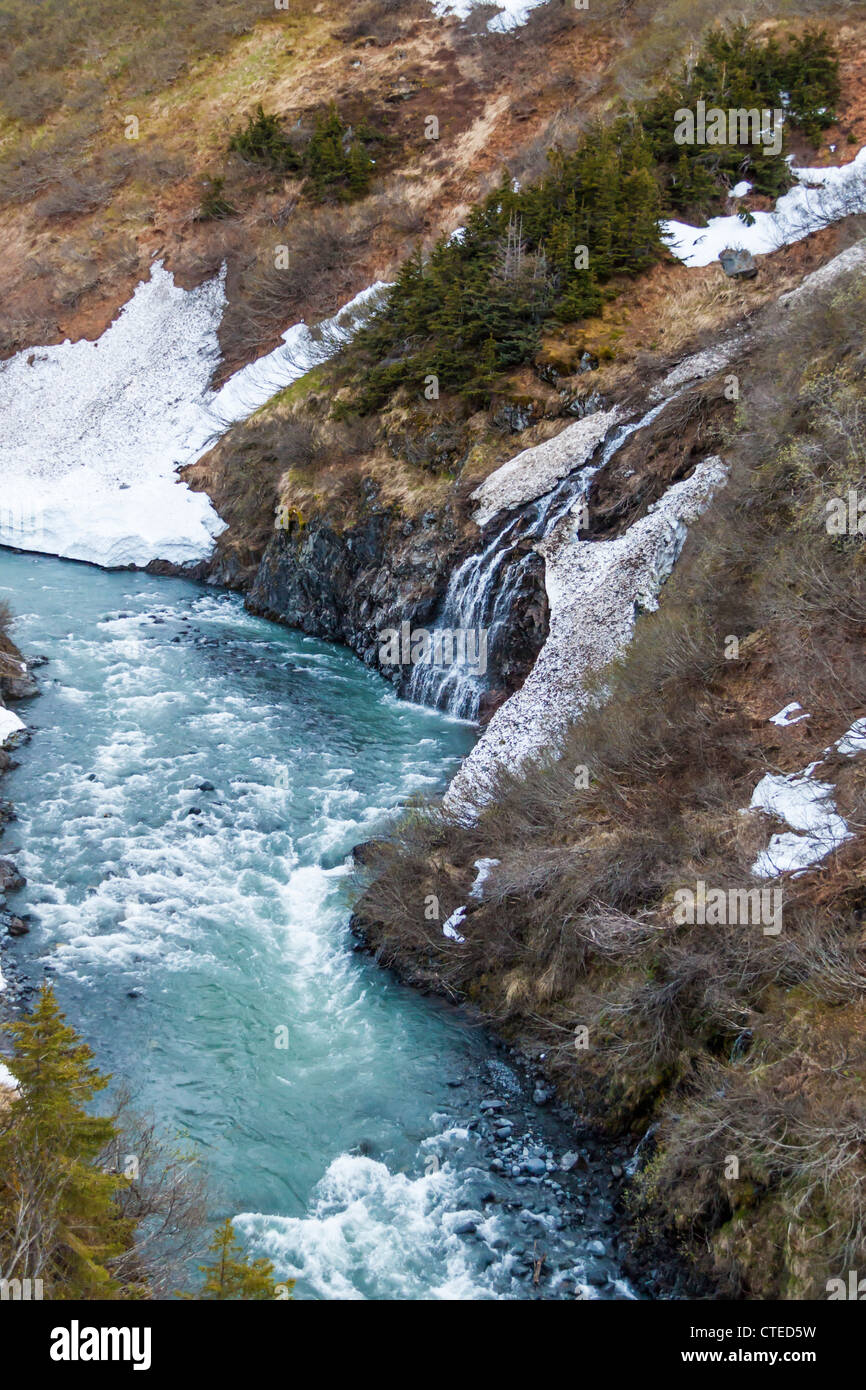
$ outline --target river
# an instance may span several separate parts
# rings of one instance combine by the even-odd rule
[[[251,616],[238,598],[191,583],[1,551],[0,593],[17,612],[16,639],[27,655],[46,654],[41,697],[19,709],[36,732],[3,785],[18,814],[2,842],[28,879],[12,910],[30,914],[30,933],[4,954],[25,993],[50,977],[65,1012],[94,1049],[99,1067],[130,1083],[137,1103],[198,1150],[210,1180],[214,1220],[231,1214],[254,1252],[272,1257],[281,1275],[296,1277],[299,1298],[633,1297],[605,1247],[603,1195],[559,1171],[568,1126],[532,1104],[519,1070],[457,1011],[406,990],[357,950],[349,928],[349,855],[409,794],[441,791],[476,737],[467,724],[398,700],[389,685],[347,652]],[[532,1281],[533,1260],[545,1253],[545,1281]]]

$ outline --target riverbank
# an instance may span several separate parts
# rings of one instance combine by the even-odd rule
[[[16,706],[39,695],[39,687],[32,673],[40,663],[38,658],[27,662],[9,635],[8,624],[4,624],[0,632],[0,789],[6,774],[17,766],[16,753],[30,738],[24,719],[10,705]],[[0,1021],[8,1021],[22,1004],[12,956],[7,948],[11,941],[27,934],[29,927],[25,918],[19,917],[10,905],[7,896],[25,886],[14,859],[7,857],[8,828],[17,818],[13,804],[0,797],[0,922]]]
[[[732,353],[691,365],[696,381],[669,424],[702,417],[733,383],[738,387],[722,450],[728,480],[690,529],[658,610],[642,613],[627,651],[589,683],[582,668],[568,672],[573,721],[539,757],[501,759],[467,813],[464,797],[414,812],[363,854],[364,890],[355,924],[379,960],[415,983],[474,1003],[497,1030],[543,1064],[553,1085],[583,1114],[643,1147],[629,1192],[637,1230],[672,1242],[725,1297],[818,1299],[863,1256],[864,1000],[862,910],[864,795],[863,532],[850,509],[864,487],[858,422],[863,392],[863,244],[841,255],[801,292],[787,297]],[[640,442],[589,493],[588,543],[570,538],[572,561],[634,533],[620,497],[642,451]],[[483,737],[496,737],[499,715]]]
[[[519,1244],[514,1251],[523,1276],[543,1297],[547,1288],[551,1296],[571,1298],[626,1296],[650,1299],[711,1299],[721,1294],[712,1280],[695,1268],[673,1240],[641,1223],[630,1199],[630,1185],[652,1148],[652,1131],[640,1136],[614,1135],[568,1100],[554,1083],[541,1036],[492,1024],[487,1010],[464,995],[457,999],[439,975],[418,969],[411,957],[383,949],[382,939],[355,913],[350,924],[361,948],[378,967],[418,993],[443,998],[468,1028],[482,1031],[489,1039],[492,1056],[485,1069],[489,1089],[474,1112],[460,1122],[475,1131],[480,1142],[479,1163],[494,1181],[503,1175],[552,1199],[540,1220],[526,1219],[527,1244]],[[587,1238],[592,1258],[585,1285],[563,1273],[547,1256],[542,1238],[551,1218],[555,1221],[565,1213]],[[622,1273],[617,1280],[610,1271],[614,1260]],[[365,846],[357,847],[357,863],[363,860]]]

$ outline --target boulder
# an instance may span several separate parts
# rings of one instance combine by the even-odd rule
[[[756,277],[758,272],[756,263],[751,253],[744,249],[726,248],[719,253],[719,260],[725,273],[728,277],[750,279]]]

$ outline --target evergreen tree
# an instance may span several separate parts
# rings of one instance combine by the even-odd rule
[[[724,109],[786,109],[788,119],[807,131],[830,121],[838,89],[838,65],[826,34],[819,32],[784,44],[756,39],[745,25],[712,32],[696,62],[653,99],[607,123],[592,125],[572,151],[551,150],[546,174],[532,186],[518,190],[505,172],[497,188],[470,213],[460,240],[440,241],[425,262],[417,253],[404,268],[385,305],[355,340],[364,364],[364,380],[356,403],[363,413],[379,409],[401,383],[412,386],[433,372],[444,390],[461,393],[474,403],[488,398],[498,375],[533,358],[545,322],[575,322],[601,311],[607,285],[616,277],[638,275],[662,255],[659,222],[664,207],[701,215],[727,197],[731,183],[747,176],[759,192],[779,194],[791,179],[786,161],[763,145],[682,146],[675,141],[675,112],[703,100]]]
[[[368,191],[374,164],[366,146],[381,137],[364,122],[354,135],[340,117],[336,105],[332,103],[327,112],[318,116],[305,149],[300,148],[283,130],[278,117],[266,113],[260,104],[243,129],[236,131],[228,147],[250,162],[279,173],[293,173],[306,175],[308,193],[317,201],[335,197],[347,201],[363,196]]]
[[[44,985],[31,1016],[3,1027],[13,1036],[14,1050],[9,1066],[20,1087],[0,1117],[0,1278],[41,1278],[53,1299],[113,1298],[120,1290],[107,1262],[132,1247],[133,1223],[122,1218],[114,1198],[127,1179],[101,1170],[97,1160],[117,1135],[112,1119],[93,1115],[86,1108],[109,1081],[92,1066],[93,1053],[66,1023],[50,986]]]
[[[838,64],[829,36],[822,30],[810,30],[785,42],[754,37],[746,24],[711,31],[693,67],[683,69],[666,87],[640,108],[641,120],[660,170],[667,199],[673,209],[692,217],[709,214],[726,194],[731,184],[747,177],[755,191],[776,198],[792,181],[784,146],[775,152],[762,143],[723,143],[719,145],[678,145],[674,138],[677,109],[694,110],[701,99],[708,109],[784,111],[783,135],[793,125],[816,144],[821,131],[832,124],[840,92]]]
[[[214,1258],[211,1262],[199,1267],[205,1278],[202,1289],[195,1297],[202,1300],[269,1300],[277,1297],[276,1282],[272,1263],[265,1259],[250,1260],[237,1237],[231,1221],[228,1217],[216,1231],[209,1247]],[[287,1289],[289,1298],[295,1281],[287,1281],[281,1285]]]
[[[245,159],[282,173],[298,172],[303,167],[303,158],[284,132],[277,117],[265,113],[260,103],[255,113],[248,118],[247,126],[236,133],[229,142],[229,149],[239,154]]]

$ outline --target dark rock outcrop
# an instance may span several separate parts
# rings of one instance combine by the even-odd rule
[[[249,610],[326,640],[342,642],[404,692],[411,673],[408,667],[380,665],[381,633],[407,622],[415,629],[436,623],[451,575],[467,554],[483,545],[476,526],[451,505],[412,518],[375,505],[357,522],[342,529],[328,514],[307,519],[293,518],[271,539],[245,598]],[[509,617],[490,656],[487,692],[479,715],[484,721],[524,681],[546,637],[549,616],[541,558],[531,554],[510,597]]]
[[[436,524],[400,518],[384,510],[373,510],[359,522],[341,531],[327,516],[305,521],[292,519],[285,530],[277,531],[268,546],[246,600],[251,610],[323,639],[345,643],[369,665],[378,665],[379,633],[404,621],[419,625],[431,619],[455,558],[456,533],[448,518],[436,518]],[[383,668],[383,673],[400,683],[400,668]]]

